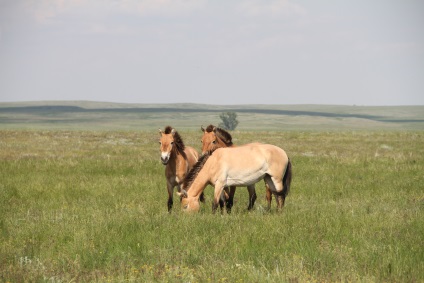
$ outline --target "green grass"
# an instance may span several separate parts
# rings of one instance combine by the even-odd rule
[[[236,191],[236,201],[231,215],[211,214],[212,187],[206,188],[206,202],[198,215],[184,215],[176,199],[172,214],[167,213],[167,197],[163,165],[159,161],[158,131],[30,131],[0,130],[0,282],[262,282],[349,281],[372,282],[424,282],[424,186],[424,131],[358,131],[326,132],[274,131],[239,131],[232,133],[236,144],[257,141],[272,143],[286,149],[293,163],[294,177],[291,190],[282,213],[277,213],[273,202],[271,212],[266,212],[265,190],[262,182],[257,185],[258,200],[253,211],[246,212],[248,194],[244,187]],[[186,144],[200,149],[200,131],[179,131]]]

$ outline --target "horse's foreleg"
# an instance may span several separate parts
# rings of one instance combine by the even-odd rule
[[[224,189],[227,194],[226,201],[226,205],[227,213],[230,213],[233,205],[235,192],[236,188],[235,186],[230,186],[232,187],[225,187]]]
[[[221,198],[221,197],[224,187],[220,182],[218,182],[215,184],[214,199],[212,205],[212,210],[214,214],[220,202]]]
[[[199,197],[200,202],[204,203],[205,201],[205,199],[204,192],[202,192]]]
[[[171,212],[173,204],[173,185],[168,182],[167,184],[168,198],[168,204],[167,202],[168,208],[168,212]]]
[[[249,194],[249,201],[248,208],[246,209],[251,210],[253,208],[255,201],[257,197],[255,190],[255,186],[253,185],[249,185],[251,186],[247,186],[247,187]]]
[[[225,205],[225,204],[227,196],[226,188],[225,187],[221,194],[219,202],[219,205],[220,207],[222,213]]]

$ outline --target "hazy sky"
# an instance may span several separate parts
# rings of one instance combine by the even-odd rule
[[[175,103],[238,104],[295,104],[424,105],[424,1],[418,0],[296,1],[292,0],[217,0],[213,1],[201,0],[0,0],[0,101],[69,100],[88,100],[135,103]]]

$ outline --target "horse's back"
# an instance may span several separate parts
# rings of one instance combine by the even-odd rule
[[[220,148],[215,151],[212,155],[217,161],[215,162],[222,164],[226,164],[231,167],[241,167],[246,166],[251,168],[255,166],[262,167],[277,166],[280,164],[284,169],[288,161],[288,157],[285,151],[279,147],[269,144],[256,143],[252,143],[237,147],[225,148]]]
[[[279,158],[288,159],[287,153],[281,148],[277,146],[269,144],[259,144],[259,146],[258,146],[262,151],[263,152],[274,157]]]

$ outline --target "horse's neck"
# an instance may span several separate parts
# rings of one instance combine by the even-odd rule
[[[172,163],[171,163],[177,173],[179,172],[183,174],[186,174],[187,172],[187,161],[185,157],[185,153],[184,155],[179,152],[176,150],[175,149],[172,153],[170,163],[172,160]]]
[[[218,146],[219,148],[223,148],[227,147],[226,143],[222,140],[219,138],[218,139]]]
[[[210,182],[210,177],[209,170],[207,162],[204,166],[193,181],[187,192],[188,196],[191,197],[199,197],[205,188]]]
[[[233,144],[229,146],[225,143],[222,139],[218,138],[218,144],[220,148],[225,147],[223,148],[230,147],[234,147],[235,145]]]

